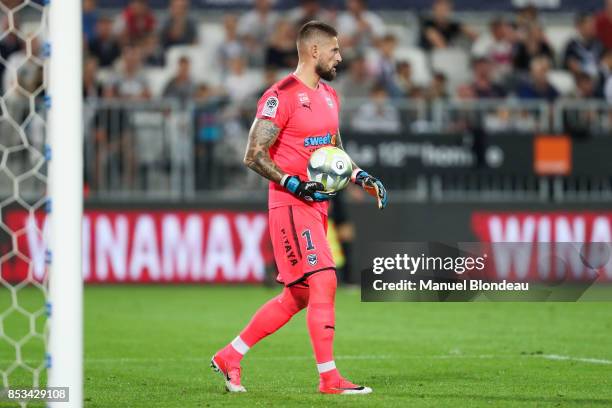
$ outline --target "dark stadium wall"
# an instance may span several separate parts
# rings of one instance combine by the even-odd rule
[[[83,222],[83,274],[87,283],[261,283],[273,268],[265,200],[249,202],[212,201],[186,204],[170,202],[146,203],[99,203],[87,201]],[[394,202],[391,191],[389,207],[380,212],[371,201],[348,204],[344,216],[354,224],[355,236],[351,258],[352,267],[347,280],[356,282],[359,268],[358,254],[363,253],[374,243],[395,242],[440,242],[452,244],[462,242],[528,242],[535,246],[539,242],[612,242],[612,211],[609,205],[581,204],[560,206],[539,203],[495,204],[437,204]],[[43,212],[31,217],[21,208],[10,208],[3,216],[9,229],[21,232],[15,241],[20,254],[7,259],[0,272],[7,281],[21,281],[31,273],[34,279],[44,280],[47,257],[45,241],[49,225]],[[11,241],[0,241],[0,247],[13,245]],[[606,278],[612,282],[612,262]],[[26,259],[32,259],[32,271],[29,265]]]
[[[513,241],[547,239],[552,242],[575,241],[610,241],[609,237],[612,223],[612,212],[609,205],[597,204],[555,205],[529,202],[508,204],[498,203],[485,204],[445,203],[432,204],[426,203],[393,202],[393,196],[391,192],[391,204],[381,212],[370,202],[347,204],[348,219],[355,225],[355,240],[353,244],[352,265],[357,266],[358,258],[357,254],[374,242],[404,241],[408,242],[437,241],[450,243],[454,242],[495,241],[499,239]],[[207,213],[258,212],[265,216],[266,206],[264,200],[250,203],[230,202],[203,202],[196,204],[169,204],[159,203],[152,208],[151,203],[138,205],[88,203],[87,208],[101,211],[129,209],[146,212],[154,209],[158,211],[202,211]],[[490,227],[492,217],[500,218],[501,228],[498,232]],[[356,281],[358,274],[356,270],[352,270],[350,280]],[[542,234],[547,223],[551,224],[550,233]],[[507,227],[514,222],[516,226],[515,230]],[[264,254],[266,260],[269,254]]]

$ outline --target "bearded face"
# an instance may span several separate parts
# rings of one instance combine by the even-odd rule
[[[326,64],[321,61],[316,64],[315,70],[318,76],[327,81],[333,81],[336,76],[336,64],[334,61],[331,66],[329,63]]]

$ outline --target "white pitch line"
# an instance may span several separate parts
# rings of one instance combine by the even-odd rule
[[[592,358],[585,358],[566,356],[562,355],[550,354],[546,354],[542,355],[534,355],[534,357],[539,357],[550,360],[569,361],[583,362],[586,363],[599,364],[612,365],[612,360]]]
[[[571,356],[552,354],[500,355],[489,354],[475,355],[450,354],[446,355],[381,355],[344,355],[336,356],[336,360],[385,360],[394,359],[398,360],[417,359],[514,359],[518,357],[523,358],[537,358],[558,361],[572,361],[593,364],[597,364],[612,365],[612,360],[595,358],[573,357]],[[166,358],[132,358],[128,357],[120,358],[85,358],[85,363],[90,364],[111,363],[109,364],[124,363],[207,363],[211,359],[204,357]],[[253,357],[248,360],[264,360],[287,361],[314,360],[312,356],[301,356],[285,356]],[[11,363],[16,360],[4,360],[0,359],[0,363]],[[34,360],[26,360],[29,362]]]

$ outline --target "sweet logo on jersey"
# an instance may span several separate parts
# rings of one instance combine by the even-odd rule
[[[325,97],[325,98],[330,108],[333,108],[334,106],[332,99],[328,96]]]
[[[312,266],[313,266],[317,264],[317,258],[316,254],[308,254],[307,257],[308,263]]]
[[[279,101],[277,97],[271,96],[265,101],[261,114],[261,115],[273,118],[276,116],[277,109],[279,104]]]
[[[327,145],[335,145],[336,138],[335,134],[328,133],[323,136],[313,136],[304,138],[304,147],[309,147]]]

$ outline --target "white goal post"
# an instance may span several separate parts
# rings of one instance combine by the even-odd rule
[[[48,133],[50,141],[49,184],[51,203],[49,298],[50,303],[48,356],[49,362],[49,387],[69,387],[69,403],[50,404],[59,407],[81,407],[83,402],[83,304],[82,257],[81,253],[82,239],[83,154],[82,83],[82,13],[81,0],[49,0],[49,34],[50,50],[48,94],[49,98]]]

